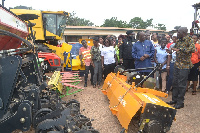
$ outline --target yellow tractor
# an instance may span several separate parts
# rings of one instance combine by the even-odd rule
[[[38,47],[38,51],[41,51],[41,53],[38,53],[39,58],[43,58],[45,62],[45,69],[50,70],[55,70],[60,67],[64,68],[62,70],[65,68],[70,68],[70,70],[84,70],[85,68],[80,66],[81,65],[78,54],[77,56],[72,55],[73,52],[71,52],[73,45],[72,45],[65,43],[59,44],[59,40],[62,40],[63,35],[66,25],[67,18],[69,15],[69,13],[64,11],[43,11],[39,10],[19,9],[9,9],[24,20],[29,23],[29,29],[33,29],[33,33],[30,34],[36,37],[34,38],[34,42]],[[54,53],[57,55],[52,56],[52,54],[46,54],[48,53]],[[61,61],[58,59],[60,57]],[[31,30],[28,31],[31,32]]]

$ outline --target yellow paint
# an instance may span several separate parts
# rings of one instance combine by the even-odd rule
[[[45,40],[44,35],[44,30],[42,16],[42,12],[39,10],[35,10],[19,9],[10,9],[11,11],[17,15],[28,14],[33,14],[38,15],[38,19],[30,20],[31,23],[35,23],[36,25],[32,28],[36,33],[36,40]],[[30,34],[30,29],[29,32]]]
[[[86,40],[88,46],[93,46],[93,39],[79,39],[79,43],[82,44],[81,42],[82,40]]]
[[[42,15],[43,13],[58,14],[68,16],[70,16],[66,14],[69,14],[63,11],[46,11],[36,10],[20,9],[10,9],[11,11],[17,15],[28,14],[34,14],[38,16],[38,18],[33,20],[30,20],[31,23],[35,23],[36,25],[32,28],[34,32],[35,30],[36,35],[35,33],[36,40],[45,40],[44,31],[43,22]],[[58,40],[62,39],[62,35],[60,36],[54,34],[46,30],[46,36],[53,36],[56,37],[54,38]],[[30,29],[29,32],[30,34]]]
[[[33,20],[30,20],[31,23],[35,23],[36,24],[33,28],[33,30],[35,33],[36,40],[41,40],[45,41],[45,33],[44,29],[43,24],[42,14],[58,14],[68,16],[70,15],[66,12],[62,11],[43,11],[37,10],[19,9],[12,9],[10,10],[16,14],[16,15],[29,14],[34,14],[38,16],[38,18]],[[63,63],[63,67],[66,67],[68,64],[68,67],[71,67],[72,64],[72,70],[85,70],[85,66],[81,66],[81,61],[80,63],[79,55],[75,58],[77,59],[72,59],[72,61],[68,58],[70,58],[70,54],[69,53],[66,62],[65,64],[64,61],[64,52],[68,52],[67,53],[71,51],[72,46],[66,43],[64,43],[63,42],[62,47],[58,47],[53,45],[49,45],[48,43],[44,43],[45,45],[49,47],[49,49],[52,49],[54,53],[60,57]],[[61,36],[56,35],[46,30],[46,36],[49,36],[54,37],[55,40],[61,40],[63,36],[61,33]],[[89,45],[93,45],[93,40],[91,39],[85,39],[87,40]],[[30,30],[29,31],[30,33]]]
[[[57,90],[55,89],[59,90],[60,93],[62,93],[62,82],[61,84],[62,77],[60,75],[60,71],[55,71],[50,80],[48,83],[48,85],[52,86],[51,90],[52,89]]]
[[[63,42],[62,47],[58,47],[51,45],[45,43],[46,47],[47,46],[55,52],[55,54],[59,56],[64,63],[64,57],[63,53],[66,52],[70,52],[72,48],[72,46],[66,43],[64,43]],[[69,60],[69,56],[68,55],[67,62]],[[64,68],[66,66],[65,62],[64,64]]]

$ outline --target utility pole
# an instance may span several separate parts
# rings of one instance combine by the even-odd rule
[[[4,8],[4,1],[6,0],[2,0],[2,5]]]

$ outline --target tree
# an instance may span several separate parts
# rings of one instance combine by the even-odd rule
[[[77,17],[75,12],[73,11],[74,12],[70,13],[70,15],[67,21],[67,25],[72,26],[92,26],[95,24],[91,22],[90,21],[83,18],[81,18]]]
[[[30,7],[19,5],[21,6],[16,6],[13,8],[9,7],[9,9],[27,9],[32,10],[32,7]]]
[[[129,26],[133,27],[131,28],[140,29],[145,29],[150,26],[152,26],[152,23],[153,19],[151,18],[152,19],[148,19],[145,21],[140,17],[135,17],[131,19],[129,23]]]
[[[157,23],[159,24],[157,24],[153,27],[158,30],[165,30],[166,32],[166,26],[163,24]]]
[[[178,30],[181,26],[175,26],[174,29]]]
[[[124,28],[128,28],[127,22],[126,21],[118,20],[117,17],[113,17],[109,19],[105,19],[104,22],[104,24],[100,26],[103,27],[117,27]]]

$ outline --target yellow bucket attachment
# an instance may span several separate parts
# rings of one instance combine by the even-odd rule
[[[52,89],[57,90],[61,93],[62,93],[62,83],[61,82],[62,78],[60,74],[60,71],[55,71],[50,80],[48,83],[48,85],[52,86],[51,90]]]
[[[135,88],[135,84],[130,85],[126,82],[126,78],[122,75],[117,74],[113,73],[110,73],[106,78],[103,85],[102,90],[103,94],[107,95],[110,104],[109,107],[113,115],[116,115],[121,125],[126,129],[128,129],[129,124],[134,116],[135,116],[137,112],[141,110],[140,114],[144,113],[145,118],[143,119],[150,119],[150,120],[154,119],[154,114],[153,116],[151,110],[151,108],[162,109],[169,109],[172,117],[175,116],[174,112],[174,108],[173,108],[157,97],[155,96],[165,97],[169,96],[166,93],[160,92],[152,89],[144,88],[139,87]],[[148,115],[148,112],[151,112],[151,115]]]

